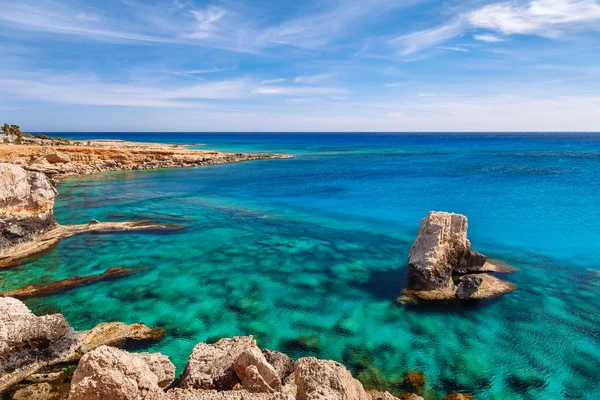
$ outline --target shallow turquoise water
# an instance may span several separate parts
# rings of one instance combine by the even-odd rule
[[[426,372],[430,397],[465,389],[480,399],[600,399],[600,268],[596,259],[600,246],[600,136],[445,135],[254,135],[171,135],[172,142],[205,143],[203,147],[235,151],[279,151],[295,154],[295,158],[190,169],[112,173],[71,179],[60,185],[55,215],[61,223],[141,219],[188,225],[186,230],[174,233],[90,234],[67,239],[51,252],[21,267],[0,272],[0,290],[98,272],[116,265],[147,268],[129,277],[80,288],[61,295],[27,301],[38,312],[62,311],[72,325],[83,330],[108,319],[166,327],[169,337],[149,349],[168,354],[180,370],[196,342],[238,334],[255,334],[261,346],[285,351],[292,356],[314,355],[341,360],[365,381],[379,371],[391,389],[404,370],[419,369]],[[491,302],[401,306],[395,302],[405,282],[407,255],[421,219],[431,209],[461,212],[470,217],[470,237],[475,249],[516,266],[522,271],[505,277],[518,285],[517,291]],[[125,138],[164,141],[166,136],[139,134]],[[310,345],[298,346],[297,337],[309,338]]]

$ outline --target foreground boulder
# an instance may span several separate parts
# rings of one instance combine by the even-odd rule
[[[367,394],[360,382],[352,377],[351,373],[341,364],[330,360],[319,360],[313,357],[300,358],[295,363],[295,380],[297,387],[297,400],[371,400],[371,396]]]
[[[238,377],[234,366],[238,356],[246,350],[251,349],[258,349],[257,345],[252,336],[243,336],[245,337],[224,338],[213,344],[200,343],[194,347],[184,371],[178,381],[178,386],[185,389],[201,389],[230,390],[240,381]]]
[[[175,367],[166,356],[159,354],[134,354],[108,346],[102,346],[83,356],[73,376],[71,389],[69,397],[70,400],[94,400],[111,399],[134,400],[163,400],[165,395],[163,389],[171,383],[174,377]]]
[[[44,173],[27,171],[19,166],[6,163],[0,163],[0,252],[4,251],[16,244],[30,241],[36,235],[47,231],[57,226],[53,214],[54,197],[58,194]]]
[[[0,298],[0,392],[40,369],[54,360],[58,359],[64,355],[72,353],[79,344],[79,334],[72,329],[61,314],[49,315],[39,317],[34,315],[22,302],[13,298]]]
[[[491,260],[482,254],[472,250],[470,242],[467,238],[468,221],[464,215],[442,212],[430,212],[427,217],[422,220],[417,237],[409,253],[408,281],[407,294],[427,300],[445,300],[454,298],[469,299],[487,298],[510,292],[516,288],[514,284],[506,283],[488,274],[478,274],[482,272],[512,272],[516,270],[505,264]],[[457,273],[464,275],[455,282]]]

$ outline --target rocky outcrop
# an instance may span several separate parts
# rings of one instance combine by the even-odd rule
[[[127,325],[119,322],[101,324],[90,331],[78,332],[73,330],[61,314],[50,315],[37,317],[20,301],[12,297],[0,298],[0,392],[33,375],[48,365],[77,361],[86,353],[102,345],[121,345],[128,339],[139,340],[158,340],[164,336],[164,330],[148,328],[143,324]],[[159,381],[165,382],[164,375]]]
[[[470,394],[466,393],[454,393],[444,397],[442,400],[474,400],[474,396]]]
[[[466,299],[478,299],[491,297],[510,292],[516,288],[513,284],[502,281],[490,275],[478,273],[483,272],[512,272],[516,269],[500,262],[490,260],[482,254],[472,250],[470,242],[467,238],[468,221],[464,215],[432,211],[422,220],[417,237],[409,253],[408,280],[408,286],[405,293],[426,300],[446,300],[455,298]],[[463,273],[462,277],[456,276]]]
[[[163,168],[177,168],[278,158],[288,158],[288,155],[266,154],[226,153],[217,151],[189,150],[182,146],[153,143],[138,143],[122,141],[90,141],[88,146],[59,146],[60,150],[53,146],[41,146],[33,145],[21,146],[15,145],[0,147],[0,162],[8,162],[19,165],[31,171],[41,172],[47,175],[52,179],[72,175],[84,175],[108,171],[129,170],[141,170]]]
[[[56,223],[52,211],[55,197],[57,192],[44,174],[37,172],[31,172],[13,164],[0,163],[0,251],[7,249],[16,244],[29,241],[36,235],[47,231],[55,227]]]
[[[281,393],[274,393],[270,394],[264,393],[251,393],[245,390],[226,391],[204,390],[192,390],[174,389],[167,392],[166,397],[167,400],[295,400],[295,396]]]
[[[236,374],[241,381],[244,388],[251,392],[261,392],[268,393],[281,391],[282,382],[280,376],[272,365],[268,363],[265,357],[258,347],[256,346],[244,350],[237,358],[235,362],[235,370]]]
[[[114,399],[133,400],[163,400],[165,395],[163,389],[171,382],[174,376],[175,368],[166,356],[158,354],[146,354],[142,356],[130,353],[109,346],[102,346],[82,357],[73,377],[69,399],[74,400]]]
[[[371,398],[366,392],[360,382],[352,377],[351,373],[342,365],[334,361],[328,360],[319,360],[313,357],[300,358],[295,363],[295,380],[297,387],[297,400],[371,400]]]

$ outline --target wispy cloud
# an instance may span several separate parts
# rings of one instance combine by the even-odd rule
[[[507,40],[503,38],[495,35],[489,34],[476,34],[472,37],[476,40],[490,43],[494,43],[503,42]]]
[[[295,84],[296,83],[307,84],[313,84],[321,82],[329,79],[335,76],[335,74],[333,73],[321,73],[323,74],[309,75],[299,76],[294,79]]]
[[[600,3],[596,0],[530,0],[524,3],[510,2],[494,3],[460,14],[451,21],[434,28],[419,31],[393,39],[391,43],[400,48],[400,53],[406,55],[441,44],[462,35],[468,31],[487,30],[473,36],[477,40],[490,43],[504,41],[497,33],[505,36],[514,35],[532,35],[550,38],[555,38],[563,36],[568,32],[589,29],[598,29],[598,23],[600,19]]]
[[[287,81],[287,79],[285,78],[279,78],[275,79],[269,79],[263,80],[262,79],[261,84],[270,84],[281,83]]]

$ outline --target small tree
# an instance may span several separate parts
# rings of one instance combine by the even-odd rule
[[[2,129],[3,133],[8,136],[11,132],[11,128],[8,124],[4,123],[4,124],[1,129]]]

